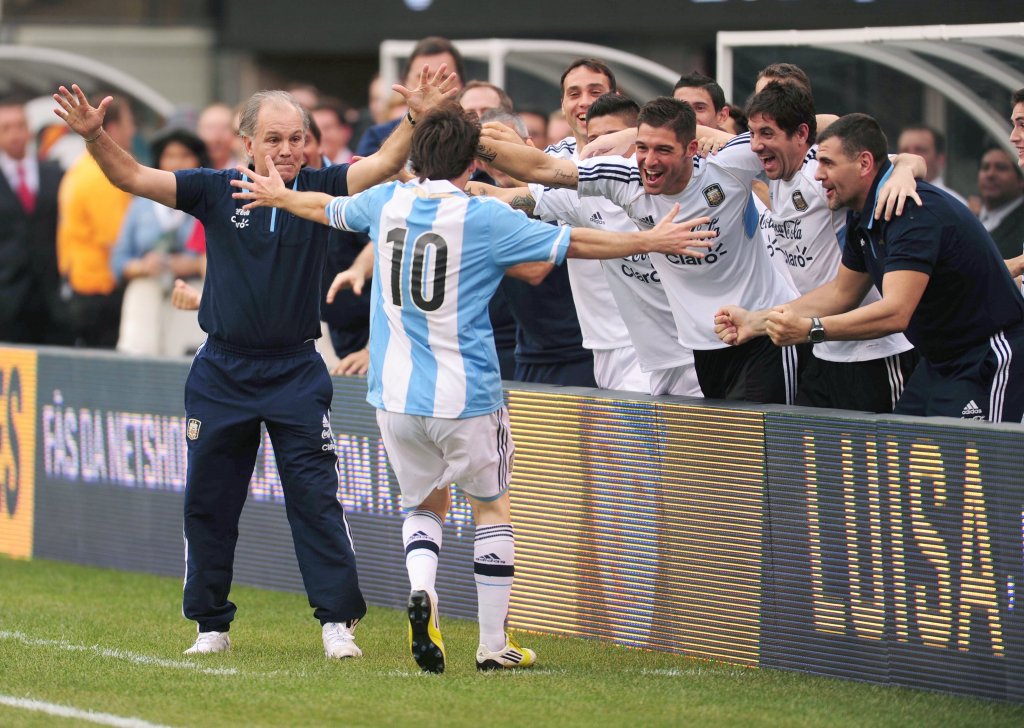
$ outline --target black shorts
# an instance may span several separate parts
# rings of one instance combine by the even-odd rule
[[[1024,422],[1024,323],[1018,325],[993,335],[988,341],[970,348],[953,359],[937,363],[922,359],[895,408],[895,413],[924,416],[940,416],[1001,422]]]
[[[768,337],[758,337],[745,344],[710,350],[694,350],[695,367],[699,383],[705,397],[714,399],[737,400],[761,403],[794,404],[800,357],[799,346],[776,347]]]
[[[796,404],[804,406],[842,409],[881,413],[892,413],[920,359],[915,349],[911,350],[883,358],[857,362],[833,362],[810,356],[800,378]]]

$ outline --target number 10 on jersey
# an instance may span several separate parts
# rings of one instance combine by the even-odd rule
[[[411,255],[406,255],[408,229],[394,228],[388,232],[386,239],[392,248],[391,282],[392,302],[400,308],[407,297],[419,309],[425,312],[437,311],[444,302],[447,261],[447,244],[443,238],[432,232],[421,233],[412,244]],[[403,275],[403,267],[408,257],[409,274]]]

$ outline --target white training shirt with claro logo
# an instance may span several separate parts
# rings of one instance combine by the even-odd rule
[[[600,263],[602,277],[615,302],[628,331],[642,371],[649,372],[689,365],[694,361],[692,350],[678,343],[676,323],[659,275],[646,253],[594,262]],[[539,185],[529,185],[536,203],[534,209],[536,215],[543,220],[558,220],[575,227],[595,227],[614,232],[635,232],[637,227],[620,207],[601,197],[580,198],[575,190],[545,188]]]
[[[751,182],[763,171],[759,159],[750,152],[749,134],[743,134],[733,139],[714,156],[706,159],[694,157],[692,178],[681,193],[674,195],[649,195],[645,193],[635,159],[627,160],[620,157],[599,157],[579,163],[579,192],[581,197],[602,196],[620,206],[641,229],[650,229],[679,202],[680,208],[676,222],[708,215],[712,221],[705,226],[719,233],[704,258],[677,254],[652,254],[651,259],[660,276],[674,313],[680,343],[698,351],[728,347],[714,332],[714,314],[723,304],[735,303],[749,310],[761,310],[796,299],[796,291],[777,271],[758,232],[758,218],[751,194]]]

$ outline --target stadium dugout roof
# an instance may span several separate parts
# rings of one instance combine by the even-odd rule
[[[1024,22],[958,25],[906,26],[849,29],[722,32],[717,33],[717,78],[729,99],[734,97],[734,54],[738,49],[754,47],[804,47],[828,53],[844,54],[889,67],[918,81],[925,87],[934,90],[978,123],[983,130],[1013,153],[1008,138],[1009,96],[1014,91],[1024,87]],[[993,84],[1006,90],[1001,102],[988,100],[961,79],[981,74]]]
[[[53,93],[60,84],[67,84],[70,77],[81,84],[99,88],[116,88],[152,110],[161,117],[168,118],[175,110],[174,104],[150,86],[131,75],[100,61],[81,55],[63,50],[26,45],[0,44],[0,88],[3,92],[18,91],[30,94],[48,95]]]
[[[502,88],[506,87],[507,70],[511,68],[530,74],[558,88],[562,73],[568,64],[580,57],[597,57],[609,63],[614,69],[618,84],[636,98],[642,100],[662,95],[677,82],[680,73],[638,55],[595,44],[558,40],[512,39],[492,39],[454,40],[455,45],[466,59],[484,62],[488,68],[488,81]],[[400,80],[402,64],[414,48],[416,41],[384,40],[380,47],[380,66],[382,79],[389,84]]]

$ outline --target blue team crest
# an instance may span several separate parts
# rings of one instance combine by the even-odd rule
[[[725,194],[720,184],[715,183],[703,189],[702,192],[709,206],[716,207],[722,204],[725,199]]]
[[[808,204],[800,190],[795,190],[792,195],[792,200],[794,205],[797,210],[802,212],[808,210]]]

